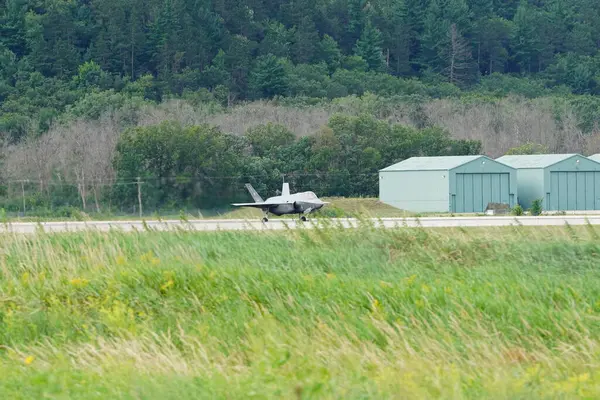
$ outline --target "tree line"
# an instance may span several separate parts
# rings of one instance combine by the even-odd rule
[[[548,89],[564,94],[593,95],[599,93],[600,59],[598,52],[600,41],[600,10],[595,0],[526,0],[516,1],[494,0],[277,0],[97,0],[75,1],[49,0],[4,0],[0,5],[0,130],[6,140],[19,142],[25,135],[43,133],[65,111],[92,91],[114,91],[158,101],[170,96],[201,97],[204,89],[226,106],[239,101],[280,96],[299,96],[330,99],[369,91],[384,95],[419,93],[440,97],[454,95],[464,90],[493,90],[497,86],[510,86],[503,77],[519,77],[518,90],[540,93]]]
[[[419,129],[382,121],[368,115],[352,116],[337,114],[314,135],[299,137],[281,125],[269,123],[251,128],[243,135],[233,135],[208,124],[184,126],[174,121],[164,121],[160,124],[129,128],[118,139],[110,164],[98,162],[99,157],[85,157],[86,144],[71,147],[69,151],[82,155],[68,169],[61,168],[61,160],[54,160],[55,151],[68,136],[45,143],[34,153],[40,164],[32,169],[49,168],[49,175],[39,175],[40,181],[33,179],[25,186],[14,180],[11,193],[8,182],[0,185],[1,206],[12,213],[28,208],[31,215],[62,209],[66,206],[92,211],[121,210],[131,212],[141,195],[146,210],[210,209],[226,206],[229,202],[250,200],[243,184],[249,182],[261,193],[272,194],[279,189],[283,178],[296,190],[313,190],[320,196],[378,196],[378,170],[390,164],[412,156],[479,154],[482,146],[476,141],[452,139],[447,131],[434,127]]]

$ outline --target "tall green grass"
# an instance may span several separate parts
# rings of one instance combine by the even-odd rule
[[[294,398],[597,398],[600,394],[600,240],[594,228],[511,228],[456,230],[376,229],[367,225],[351,231],[335,228],[274,232],[174,232],[43,234],[33,236],[3,235],[0,244],[0,399],[68,398],[73,399]]]

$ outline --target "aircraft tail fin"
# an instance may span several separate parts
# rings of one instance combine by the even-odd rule
[[[264,202],[262,198],[261,197],[252,186],[251,184],[247,183],[245,186],[254,200],[255,202],[260,203]]]
[[[290,195],[289,184],[284,182],[282,186],[282,191],[281,195],[284,196],[288,196]]]

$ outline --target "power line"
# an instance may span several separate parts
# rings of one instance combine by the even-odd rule
[[[0,185],[23,183],[35,185],[51,185],[55,186],[68,185],[93,184],[97,186],[124,185],[137,185],[137,178],[120,177],[116,178],[71,180],[57,179],[47,180],[36,178],[9,179],[0,181]],[[216,180],[239,180],[258,179],[275,180],[275,177],[268,174],[254,175],[247,175],[243,174],[238,176],[228,175],[201,175],[187,176],[183,175],[161,176],[150,176],[144,177],[145,181],[179,180],[180,185],[189,182],[196,182],[209,179]],[[356,173],[334,172],[320,172],[318,173],[285,173],[286,178],[305,177],[323,178],[336,176],[340,176],[349,178],[358,177],[373,177],[378,176],[378,172],[368,173]]]

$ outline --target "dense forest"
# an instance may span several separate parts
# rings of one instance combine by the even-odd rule
[[[273,191],[284,173],[296,180],[297,189],[316,186],[326,195],[375,195],[377,169],[415,154],[469,154],[481,152],[494,156],[520,145],[552,151],[600,151],[600,50],[600,8],[595,0],[288,0],[282,1],[260,0],[2,0],[0,7],[0,134],[3,168],[1,189],[7,208],[17,210],[73,204],[99,210],[109,204],[134,204],[136,177],[145,179],[145,195],[153,206],[211,206],[240,197],[239,183],[254,177],[256,186]],[[272,114],[249,115],[241,122],[238,115],[251,109]]]

